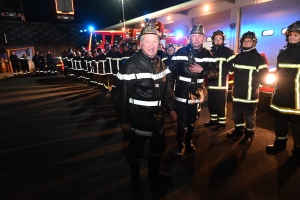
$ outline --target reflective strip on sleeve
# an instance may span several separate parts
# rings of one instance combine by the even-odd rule
[[[187,82],[192,82],[192,79],[190,78],[179,76],[179,80]],[[201,83],[204,82],[204,79],[197,79],[197,81],[196,79],[197,83]]]
[[[131,128],[131,132],[137,135],[149,137],[152,137],[153,136],[153,132],[143,131],[137,129]]]
[[[122,80],[126,80],[139,79],[150,78],[154,80],[160,79],[165,77],[168,74],[172,72],[168,69],[165,70],[161,72],[156,74],[150,73],[145,73],[129,74],[120,74],[119,71],[117,75],[118,79]]]

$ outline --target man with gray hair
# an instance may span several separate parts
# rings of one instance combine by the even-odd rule
[[[124,62],[117,75],[118,79],[115,95],[115,105],[118,118],[121,128],[124,134],[128,134],[130,139],[128,150],[127,162],[130,166],[131,170],[131,176],[133,192],[137,191],[140,186],[141,189],[140,181],[141,177],[139,173],[140,169],[140,163],[143,158],[144,145],[148,139],[149,141],[150,155],[148,159],[148,178],[150,185],[159,188],[166,188],[172,186],[173,183],[172,178],[159,172],[161,159],[166,147],[166,141],[164,127],[164,106],[170,111],[170,115],[173,120],[177,119],[174,109],[172,91],[169,82],[170,71],[157,55],[160,41],[160,37],[155,27],[151,25],[147,25],[142,30],[139,38],[141,47],[141,50]],[[138,199],[143,199],[139,196],[134,196]]]

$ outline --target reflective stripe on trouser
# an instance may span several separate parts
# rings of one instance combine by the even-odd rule
[[[137,135],[133,133],[131,133],[130,140],[128,148],[128,156],[132,161],[136,161],[141,159],[143,157],[144,147],[145,144],[148,139],[149,141],[149,143],[148,143],[150,151],[150,154],[153,155],[161,156],[164,152],[166,147],[166,140],[164,131],[162,129],[161,133],[154,133],[155,135],[155,137],[148,137]]]
[[[244,130],[244,128],[241,124],[245,124],[244,117],[246,120],[246,131],[255,131],[256,121],[256,116],[257,104],[255,103],[241,103],[233,102],[233,117],[235,125],[235,127],[239,129],[240,130]]]
[[[276,140],[283,140],[287,139],[288,132],[289,128],[289,124],[291,126],[294,143],[294,146],[298,148],[300,148],[300,115],[296,115],[284,114],[278,112],[274,112],[274,127],[276,138]]]
[[[210,114],[211,119],[209,120],[214,121],[218,121],[219,124],[226,124],[226,115],[227,109],[226,111],[227,99],[227,90],[220,90],[208,89],[208,106]]]

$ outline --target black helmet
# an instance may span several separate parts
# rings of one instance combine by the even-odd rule
[[[226,37],[223,31],[219,30],[215,30],[217,31],[214,31],[212,36],[211,37],[213,46],[214,44],[214,37],[217,35],[221,35],[223,38],[223,43],[221,44],[224,44],[224,41]]]
[[[120,46],[116,43],[114,43],[113,48],[117,47],[118,49],[119,47]]]
[[[127,42],[123,42],[122,44],[122,48],[126,46],[129,48],[129,44]]]
[[[168,48],[172,48],[176,49],[174,44],[170,43],[168,44],[167,44],[165,49],[167,50]]]
[[[190,34],[201,34],[205,35],[204,29],[202,25],[198,23],[191,29]]]
[[[252,39],[254,43],[253,47],[255,47],[257,43],[257,38],[254,32],[250,31],[247,32],[243,34],[241,39],[240,40],[240,46],[242,47],[243,42],[245,38],[251,38]]]
[[[104,45],[104,48],[107,44],[110,48],[110,45],[107,41]]]
[[[155,26],[154,26],[150,24],[147,25],[142,29],[138,39],[140,40],[142,38],[140,37],[146,34],[152,34],[156,35],[160,37],[160,36]]]
[[[296,32],[300,33],[300,21],[297,21],[289,25],[285,33],[286,37],[286,41],[288,42],[288,37],[291,31],[292,32]]]

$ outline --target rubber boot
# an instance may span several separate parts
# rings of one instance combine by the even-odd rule
[[[185,145],[186,153],[191,153],[195,151],[195,147],[192,141],[192,135],[195,129],[194,125],[192,124],[191,123],[188,127],[188,129],[186,133],[185,140]]]
[[[245,135],[242,141],[240,142],[243,144],[248,144],[252,142],[254,135],[254,131],[245,131]]]
[[[273,144],[269,145],[266,146],[266,153],[269,154],[276,154],[280,152],[285,150],[286,148],[287,139],[282,139],[284,140],[275,140]]]
[[[239,138],[243,136],[243,130],[242,129],[234,128],[236,129],[232,132],[227,133],[226,138]]]
[[[287,164],[300,166],[300,149],[295,147],[294,148],[292,151],[292,156],[289,157],[286,162]]]
[[[141,181],[141,177],[139,171],[140,173],[140,161],[136,162],[134,162],[129,159],[127,159],[127,163],[130,165],[131,175],[132,193],[133,200],[143,200],[144,198],[144,196]]]

